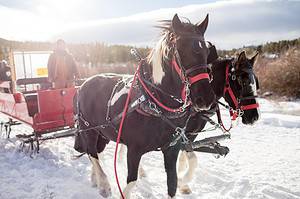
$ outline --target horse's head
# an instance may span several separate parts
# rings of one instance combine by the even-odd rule
[[[239,55],[236,61],[229,72],[230,86],[232,87],[234,94],[237,98],[240,108],[242,112],[242,122],[245,124],[252,124],[257,121],[259,117],[258,104],[256,99],[257,95],[257,90],[259,87],[258,80],[253,70],[253,66],[256,60],[258,54],[254,55],[252,58],[248,59],[244,51],[239,54]],[[228,95],[226,100],[233,108],[237,108],[232,100],[233,99],[228,99]]]
[[[210,80],[208,74],[210,70],[207,63],[209,51],[205,41],[204,36],[208,23],[208,14],[203,22],[196,24],[192,24],[188,22],[181,22],[179,18],[176,14],[171,21],[165,21],[166,24],[163,28],[163,36],[152,54],[153,74],[154,83],[162,84],[166,81],[171,80],[179,82],[180,84],[184,84],[187,88],[185,94],[190,98],[195,110],[205,110],[209,109],[216,99],[215,95],[210,84]],[[154,61],[155,53],[160,52],[161,53],[159,63],[164,67],[157,67]]]

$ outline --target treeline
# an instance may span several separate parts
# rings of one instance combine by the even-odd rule
[[[110,45],[100,42],[93,42],[95,43],[72,44],[68,44],[69,51],[70,51],[78,62],[83,66],[89,66],[94,67],[113,64],[128,63],[136,60],[132,57],[129,50],[135,46],[123,45]],[[282,52],[287,50],[292,47],[300,47],[300,38],[292,40],[284,40],[276,42],[270,42],[262,45],[256,46],[244,46],[243,48],[227,50],[218,50],[218,54],[222,57],[229,56],[234,56],[238,51],[245,50],[248,54],[252,54],[256,51],[263,53],[279,54]],[[35,42],[29,41],[25,42],[13,41],[5,40],[0,38],[0,59],[6,59],[9,52],[17,50],[22,51],[45,51],[53,50],[55,46],[55,43],[45,42]],[[147,48],[137,48],[144,58],[150,52],[150,48],[146,47]]]
[[[290,40],[283,40],[275,42],[267,42],[266,44],[255,46],[244,46],[241,48],[234,48],[230,50],[218,50],[218,52],[219,56],[223,57],[230,56],[234,56],[236,53],[242,51],[240,50],[245,50],[247,54],[252,54],[257,51],[261,53],[262,54],[266,53],[271,54],[275,54],[279,55],[280,53],[284,52],[293,47],[299,48],[300,46],[300,38],[296,39]]]
[[[102,43],[96,42],[98,43],[82,44],[73,44],[69,45],[69,50],[80,63],[87,65],[87,64],[93,67],[101,66],[107,64],[111,64],[126,63],[130,62],[135,61],[133,56],[129,53],[131,49],[137,47],[132,46],[122,45],[109,45]],[[143,57],[147,56],[147,55],[150,50],[150,48],[137,48],[139,52],[140,52]]]
[[[100,42],[93,42],[95,43],[71,44],[67,44],[68,48],[70,52],[79,63],[84,66],[89,65],[87,66],[95,67],[105,65],[121,63],[127,63],[135,61],[130,53],[130,49],[137,47],[126,45],[110,45]],[[55,43],[45,42],[35,42],[29,41],[25,42],[13,41],[5,40],[0,38],[0,59],[7,59],[9,52],[14,51],[52,51],[55,47]],[[150,50],[151,49],[147,47],[143,48],[139,47],[141,48],[137,48],[143,57],[146,57]]]
[[[228,50],[218,50],[219,57],[234,56],[240,51],[245,50],[248,55],[252,55],[257,51],[259,51],[261,55],[255,65],[254,69],[260,81],[261,93],[269,92],[279,96],[286,96],[300,98],[300,38],[292,40],[284,40],[276,42],[271,42],[257,46],[244,46],[243,48]],[[135,70],[135,66],[136,61],[130,54],[130,50],[134,46],[118,45],[110,45],[99,42],[94,43],[78,44],[67,44],[70,51],[79,64],[79,68],[81,77],[89,77],[95,74],[100,73],[110,72],[126,74],[133,74]],[[44,42],[23,42],[11,41],[0,39],[0,60],[4,59],[8,60],[9,52],[14,51],[49,51],[54,49],[56,43]],[[150,48],[137,48],[144,58],[150,52]],[[276,59],[264,55],[273,54]]]

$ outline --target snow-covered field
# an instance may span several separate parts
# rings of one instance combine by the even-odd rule
[[[260,99],[261,111],[261,118],[254,126],[247,126],[240,124],[232,130],[232,139],[222,143],[230,148],[230,153],[224,158],[216,159],[212,154],[197,153],[199,165],[194,179],[190,185],[194,193],[187,195],[177,194],[177,198],[206,198],[210,199],[219,198],[272,198],[285,199],[300,198],[300,102],[282,102],[278,103]],[[72,160],[72,155],[77,154],[72,148],[73,142],[72,138],[66,138],[58,140],[48,141],[41,146],[40,154],[33,159],[23,153],[19,153],[17,149],[19,142],[13,138],[10,140],[0,139],[0,199],[57,199],[61,198],[72,199],[86,199],[99,198],[96,188],[91,187],[90,178],[91,165],[86,155],[77,160]],[[137,185],[132,194],[133,198],[167,198],[166,176],[163,165],[161,152],[152,152],[144,156],[142,160],[147,177],[138,180]],[[113,198],[120,198],[113,173],[113,159],[114,143],[111,143],[106,149],[103,160],[104,168],[109,177],[113,192]],[[123,163],[118,165],[119,175],[124,188],[126,179],[126,167]],[[24,125],[13,127],[13,135],[19,133],[30,132],[30,128]],[[5,116],[1,114],[0,120],[5,120]],[[206,133],[203,137],[213,134]]]

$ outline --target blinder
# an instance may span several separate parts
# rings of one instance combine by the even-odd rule
[[[217,51],[215,45],[214,46],[211,42],[207,41],[207,42],[209,45],[208,50],[209,48],[209,52],[207,60],[207,64],[210,64],[219,58],[218,57]],[[196,40],[198,41],[193,42],[193,51],[197,54],[201,52],[202,46],[201,41],[200,41]]]
[[[215,45],[212,45],[209,41],[210,46],[209,48],[209,52],[207,60],[207,63],[210,64],[219,58],[218,57],[217,51]]]

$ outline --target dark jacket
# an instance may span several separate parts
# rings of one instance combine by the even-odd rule
[[[76,64],[73,58],[73,56],[66,51],[61,51],[55,50],[50,56],[48,60],[48,77],[51,82],[52,82],[59,79],[62,80],[71,81],[69,80],[74,80],[74,77],[78,77],[79,75],[78,69]]]
[[[1,62],[0,65],[0,81],[10,81],[12,80],[11,75],[11,68],[6,65],[5,63]]]

